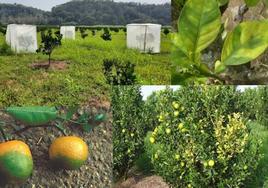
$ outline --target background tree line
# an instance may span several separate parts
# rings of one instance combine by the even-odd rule
[[[171,6],[169,3],[160,5],[151,4],[129,3],[114,2],[110,0],[75,0],[64,4],[53,7],[51,12],[44,11],[38,9],[17,4],[0,4],[0,22],[4,24],[15,23],[34,24],[47,25],[45,24],[54,25],[66,24],[77,25],[123,25],[134,22],[145,22],[158,23],[164,25],[170,25],[171,15]]]

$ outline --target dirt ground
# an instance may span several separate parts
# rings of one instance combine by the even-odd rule
[[[64,135],[59,130],[54,127],[34,128],[27,130],[19,135],[15,135],[13,139],[18,139],[23,141],[29,145],[33,156],[34,164],[34,169],[31,177],[22,185],[7,185],[3,188],[77,188],[106,188],[111,187],[112,181],[112,133],[111,118],[108,118],[105,123],[102,123],[94,128],[92,132],[88,133],[84,132],[74,125],[68,125],[67,130],[69,134],[67,135],[73,135],[81,137],[89,145],[89,157],[86,163],[78,170],[74,171],[60,170],[56,171],[50,166],[48,154],[48,148],[54,139]],[[0,119],[11,120],[6,116],[0,114]],[[89,109],[90,105],[83,107]]]

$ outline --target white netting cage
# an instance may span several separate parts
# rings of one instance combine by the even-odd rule
[[[157,24],[128,24],[127,27],[127,47],[129,48],[133,48],[138,49],[143,52],[150,53],[160,53],[161,47],[161,25]]]
[[[35,53],[38,47],[37,44],[37,30],[36,26],[28,25],[21,25],[15,24],[11,24],[7,26],[6,39],[7,44],[11,46],[11,49],[17,53]]]
[[[63,39],[73,39],[74,41],[75,37],[75,26],[61,26],[60,31],[60,32],[63,36]]]

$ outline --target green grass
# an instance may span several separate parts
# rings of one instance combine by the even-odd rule
[[[262,139],[263,143],[261,150],[262,155],[263,153],[263,157],[260,161],[256,170],[255,171],[247,181],[245,184],[246,185],[245,188],[268,188],[268,129],[263,126],[255,122],[253,123],[252,124],[252,128],[254,132],[258,137]]]
[[[89,36],[85,39],[80,39],[80,31],[76,35],[77,39],[74,41],[67,40],[63,42],[62,46],[56,49],[52,55],[52,60],[64,60],[70,63],[68,69],[60,71],[33,70],[28,66],[33,62],[47,59],[47,56],[40,54],[23,54],[7,56],[0,56],[0,107],[15,105],[65,105],[82,104],[92,97],[100,97],[107,96],[109,87],[107,86],[102,70],[102,61],[106,58],[118,58],[124,61],[130,61],[136,65],[136,71],[138,83],[144,85],[170,84],[170,66],[169,55],[171,43],[168,34],[168,38],[162,34],[162,50],[161,54],[152,55],[148,54],[143,54],[135,50],[126,49],[126,37],[123,31],[118,33],[112,32],[113,41],[105,42],[100,37],[100,30],[94,38],[89,31]],[[4,36],[0,34],[0,47],[4,42]]]

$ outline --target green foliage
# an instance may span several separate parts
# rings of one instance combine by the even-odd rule
[[[136,81],[135,69],[135,65],[130,62],[123,63],[118,60],[114,59],[110,60],[109,59],[105,59],[103,62],[103,70],[106,80],[109,85],[134,85]]]
[[[143,148],[143,138],[145,137],[146,133],[144,129],[145,122],[143,118],[144,102],[140,93],[140,86],[114,86],[112,89],[111,99],[113,119],[113,162],[114,166],[113,169],[115,180],[123,175],[126,177],[127,172],[142,152]]]
[[[5,42],[1,45],[0,46],[0,55],[4,56],[5,55],[13,55],[13,53],[10,46]]]
[[[171,7],[172,7],[171,9],[172,13],[171,11],[172,15],[171,13],[172,19],[171,17],[172,21],[172,24],[173,28],[177,29],[177,21],[181,12],[182,9],[187,0],[172,0],[171,3]]]
[[[6,27],[4,27],[0,22],[0,34],[1,32],[4,36],[6,33]]]
[[[86,32],[86,29],[84,28],[79,28],[81,36],[81,38],[85,39],[88,35]]]
[[[51,55],[54,49],[59,46],[61,45],[62,36],[63,35],[58,32],[55,32],[55,36],[53,36],[53,34],[51,30],[50,29],[47,33],[43,32],[41,32],[41,43],[42,43],[39,47],[37,51],[38,52],[42,52],[44,54],[49,56],[49,66],[51,62]]]
[[[222,82],[229,81],[228,78],[221,77],[220,73],[225,72],[229,67],[237,65],[245,64],[255,59],[264,52],[268,45],[267,31],[268,27],[267,21],[252,21],[239,24],[233,31],[228,34],[222,50],[221,61],[217,61],[213,63],[214,69],[206,63],[202,62],[202,51],[208,47],[218,36],[221,28],[221,15],[217,0],[188,0],[186,3],[181,13],[178,23],[179,27],[179,31],[175,36],[173,41],[174,47],[172,54],[173,67],[172,74],[172,84],[184,84],[190,82],[204,82],[208,81],[208,78],[213,78]]]
[[[253,120],[256,120],[261,123],[267,127],[266,125],[268,125],[268,111],[267,113],[268,105],[268,88],[265,86],[259,86],[258,88],[254,89],[248,89],[242,93],[242,96],[240,100],[241,101],[241,105],[245,112],[244,112],[246,116]]]
[[[247,5],[248,6],[255,6],[261,1],[259,0],[245,0],[245,2]]]
[[[177,91],[173,92],[173,96],[166,95],[167,92],[159,92],[164,94],[162,101],[165,106],[159,114],[158,119],[158,123],[153,132],[149,132],[145,141],[146,152],[150,155],[153,166],[156,173],[165,178],[165,180],[175,187],[242,187],[244,181],[256,167],[260,158],[259,148],[260,142],[252,132],[247,120],[243,116],[239,104],[239,94],[234,87],[219,87],[198,86],[194,87],[183,87]]]
[[[165,28],[163,32],[166,36],[167,35],[170,33],[170,30],[167,28]]]
[[[37,125],[43,125],[48,123],[51,121],[55,120],[57,117],[58,112],[56,108],[54,107],[43,107],[38,106],[34,107],[9,107],[5,109],[5,113],[6,112],[14,118],[28,125],[34,126]]]
[[[90,31],[92,32],[92,36],[95,36],[96,35],[96,31],[94,30]]]
[[[112,40],[112,36],[108,28],[104,28],[103,30],[104,30],[102,35],[101,36],[102,39],[106,41],[111,41]]]

